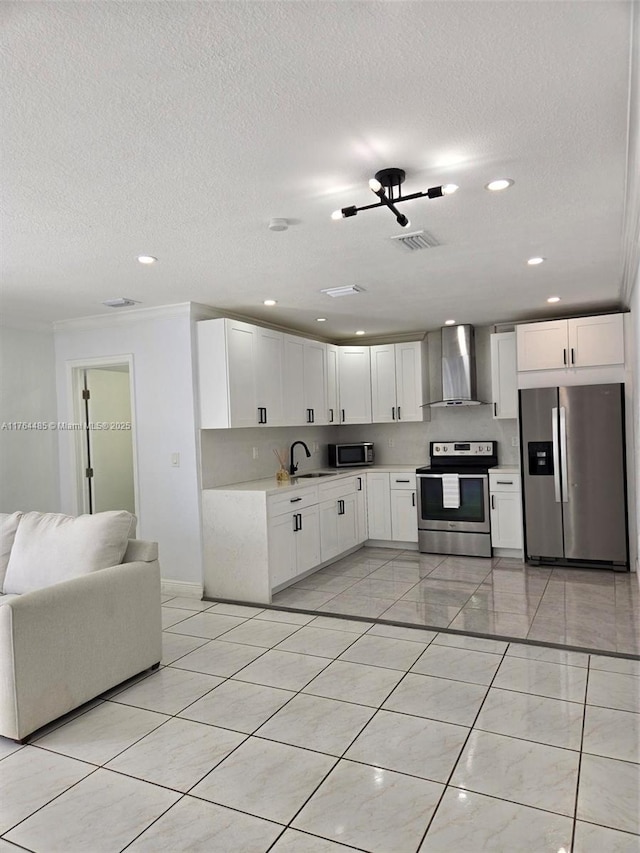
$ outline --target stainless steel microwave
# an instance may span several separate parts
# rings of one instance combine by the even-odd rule
[[[328,462],[329,466],[340,468],[345,467],[356,467],[373,464],[374,460],[374,447],[373,443],[367,442],[358,442],[360,443],[342,444],[328,444]]]

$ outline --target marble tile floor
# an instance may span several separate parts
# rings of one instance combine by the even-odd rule
[[[392,621],[425,627],[507,638],[524,639],[601,651],[640,655],[640,590],[635,573],[527,566],[519,560],[500,558],[473,558],[422,554],[418,552],[366,547],[276,594],[273,603],[282,607]]]
[[[640,664],[638,660],[327,616],[172,598],[162,602],[167,619],[162,667],[132,680],[36,733],[25,746],[0,738],[0,852],[69,853],[182,853],[349,853],[513,853],[638,853],[640,846]]]

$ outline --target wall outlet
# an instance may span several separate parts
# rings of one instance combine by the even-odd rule
[[[313,444],[313,452],[318,452],[320,448],[319,447],[319,443],[316,441],[314,441]]]
[[[388,447],[392,448],[393,447],[395,446],[395,442],[393,438],[389,438],[388,441]]]
[[[171,468],[172,467],[180,467],[180,454],[178,453],[172,453],[170,459]]]
[[[512,447],[516,447],[516,449],[519,445],[519,440],[518,436],[513,436],[511,440],[511,443]]]
[[[252,450],[252,456],[253,460],[257,460],[259,456],[258,448],[257,447],[253,447]]]

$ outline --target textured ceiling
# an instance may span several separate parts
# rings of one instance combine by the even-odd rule
[[[631,4],[626,2],[349,2],[91,2],[3,2],[0,9],[3,33],[3,312],[6,320],[48,321],[104,313],[103,299],[126,295],[147,307],[190,300],[343,341],[359,328],[377,336],[437,328],[448,318],[478,324],[552,315],[545,297],[559,294],[561,314],[616,307],[620,298],[629,87]],[[375,171],[389,165],[406,169],[406,194],[448,181],[461,185],[455,196],[404,203],[413,230],[427,229],[441,245],[409,254],[388,239],[401,231],[390,212],[376,209],[336,223],[329,218],[335,208],[376,202],[366,183]],[[359,296],[331,300],[319,291],[347,283],[365,288]],[[516,184],[501,194],[482,189],[490,179],[507,176]],[[289,219],[289,230],[275,234],[266,227],[271,216]],[[135,261],[142,252],[160,258],[148,268]],[[540,267],[525,265],[532,254],[548,258]],[[279,301],[273,309],[261,305],[268,296]]]

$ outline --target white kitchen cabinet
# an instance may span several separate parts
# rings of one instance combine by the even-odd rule
[[[299,510],[289,511],[285,514],[270,519],[268,525],[269,549],[269,568],[271,587],[277,587],[320,564],[320,538],[319,505],[312,505]]]
[[[326,562],[341,553],[354,547],[358,544],[358,530],[356,484],[356,478],[352,477],[333,483],[320,484],[319,489],[320,511],[320,546],[322,562]]]
[[[338,346],[330,344],[326,344],[326,388],[327,400],[326,404],[327,408],[327,423],[339,423],[339,397],[338,374]]]
[[[492,390],[493,415],[494,419],[516,419],[518,415],[518,402],[516,356],[516,332],[511,332],[491,334],[490,339]]]
[[[326,401],[326,361],[325,344],[291,335],[284,335],[284,414],[285,424],[289,426],[301,425],[311,423],[324,424],[328,423]]]
[[[364,543],[368,538],[367,509],[367,476],[363,474],[355,477],[356,485],[356,505],[357,527],[357,539],[358,543]]]
[[[367,516],[368,538],[376,540],[392,540],[391,519],[391,495],[389,473],[383,472],[371,472],[367,473]]]
[[[304,408],[308,423],[323,424],[328,424],[326,353],[326,344],[312,340],[305,340],[304,345]]]
[[[378,345],[370,347],[372,403],[372,422],[377,423],[423,420],[422,397],[422,342],[407,342],[399,344]]]
[[[554,369],[574,369],[624,364],[623,314],[610,314],[598,316],[567,319],[520,325],[516,327],[517,349],[517,368],[518,372]]]
[[[403,474],[397,474],[391,473],[390,478],[391,532],[393,541],[412,542],[418,542],[418,531],[416,501],[416,477],[415,473]]]
[[[489,471],[490,498],[491,540],[492,547],[521,551],[523,544],[521,488],[521,481],[520,474],[496,471]]]
[[[307,415],[305,411],[304,380],[304,338],[284,334],[284,387],[285,391],[284,404],[284,418],[287,425],[301,425],[307,422]]]
[[[338,352],[339,407],[340,411],[339,423],[350,424],[371,423],[371,383],[370,360],[370,346],[340,346]]]
[[[283,396],[283,334],[235,320],[220,318],[197,323],[199,376],[200,428],[251,427],[261,425],[280,426],[284,421]]]

